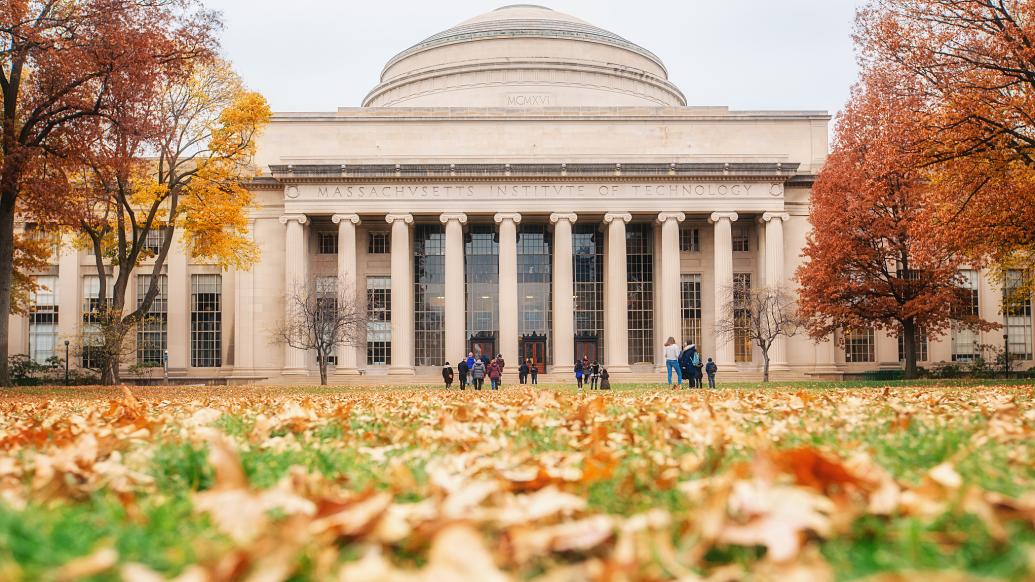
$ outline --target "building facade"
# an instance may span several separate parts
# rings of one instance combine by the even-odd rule
[[[228,272],[190,261],[177,245],[168,262],[152,318],[138,331],[140,364],[160,363],[167,351],[169,375],[228,382],[312,382],[317,368],[316,356],[275,343],[272,332],[285,315],[287,293],[301,282],[320,281],[352,289],[371,317],[364,342],[338,350],[333,374],[341,382],[413,381],[470,352],[502,353],[509,363],[531,357],[544,372],[569,372],[576,357],[600,360],[618,377],[657,373],[666,337],[692,339],[730,375],[757,377],[762,357],[742,336],[723,342],[712,333],[724,290],[735,284],[792,286],[807,232],[810,188],[827,155],[829,114],[811,111],[732,111],[727,108],[688,106],[657,55],[619,36],[543,6],[513,5],[482,15],[420,42],[391,59],[361,106],[322,113],[278,113],[260,139],[257,161],[263,173],[249,185],[259,201],[250,228],[263,257],[250,271]],[[89,312],[98,287],[93,257],[65,246],[42,278],[34,312],[13,322],[11,348],[41,361],[90,329]],[[778,342],[771,353],[775,374],[798,377],[900,367],[898,339],[867,332],[852,332],[839,343],[797,337]],[[959,334],[922,341],[923,362],[968,361],[985,344],[1002,343],[1001,334]],[[999,291],[979,272],[967,272],[976,312],[1001,321]],[[1011,352],[1031,360],[1031,304],[1008,313]],[[139,274],[137,288],[146,289],[147,275]]]

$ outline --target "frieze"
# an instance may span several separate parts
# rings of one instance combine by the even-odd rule
[[[543,183],[525,184],[515,183],[453,184],[411,184],[403,185],[381,184],[312,184],[292,185],[285,188],[285,195],[289,200],[308,201],[337,200],[538,200],[649,199],[661,200],[682,199],[766,199],[781,198],[784,194],[783,183],[688,182],[655,184],[617,183],[576,184],[572,183]]]

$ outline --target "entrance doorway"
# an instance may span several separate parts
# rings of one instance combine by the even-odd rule
[[[481,358],[483,355],[490,359],[494,358],[496,354],[496,345],[495,338],[471,338],[469,342],[469,352],[472,352],[476,358]]]
[[[591,362],[599,362],[598,355],[599,340],[595,337],[583,336],[575,339],[575,360],[579,361],[585,358]]]
[[[522,337],[520,344],[521,361],[531,360],[539,373],[546,373],[546,368],[545,364],[547,343],[545,335],[541,336],[534,334]]]

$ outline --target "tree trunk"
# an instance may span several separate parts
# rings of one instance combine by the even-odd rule
[[[327,368],[328,366],[327,361],[325,357],[321,356],[319,359],[320,385],[328,385],[328,380]]]
[[[14,234],[15,206],[15,193],[13,185],[5,184],[0,199],[0,386],[11,386],[9,364],[9,343],[11,299],[13,276]]]
[[[110,360],[105,362],[102,368],[100,381],[102,385],[109,386],[113,386],[119,383],[118,367],[118,363]]]
[[[769,367],[770,369],[770,358],[767,350],[763,350],[763,383],[768,383],[770,380]]]
[[[902,322],[903,328],[903,338],[905,362],[904,377],[907,379],[913,379],[917,378],[917,362],[916,327],[914,319],[910,318]]]

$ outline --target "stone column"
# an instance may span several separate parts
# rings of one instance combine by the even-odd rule
[[[466,332],[465,253],[464,248],[463,225],[467,223],[467,215],[462,213],[445,213],[440,216],[440,220],[445,226],[445,237],[444,334],[445,360],[451,362],[466,356],[467,351]]]
[[[574,317],[574,292],[572,227],[578,216],[573,213],[555,213],[550,215],[550,222],[554,225],[553,242],[552,295],[552,306],[553,334],[552,343],[553,351],[552,364],[562,370],[574,363],[574,336],[575,332]]]
[[[732,230],[732,223],[739,218],[737,212],[714,212],[710,217],[710,221],[714,226],[714,290],[715,322],[721,321],[727,315],[724,310],[728,303],[733,283]],[[732,338],[715,337],[715,360],[720,369],[735,370],[735,361]]]
[[[168,276],[167,335],[168,363],[170,375],[183,375],[191,363],[191,325],[190,327],[192,293],[188,257],[189,251],[181,229],[175,229],[166,262],[166,271]]]
[[[58,340],[54,350],[63,358],[65,354],[63,341],[68,340],[75,345],[79,338],[80,325],[82,321],[80,314],[81,309],[80,286],[80,252],[74,245],[74,234],[62,234],[58,260],[58,279],[57,288],[53,290],[57,294],[58,306]]]
[[[661,212],[656,219],[661,226],[661,264],[659,285],[660,295],[660,339],[662,344],[671,336],[682,345],[685,338],[681,338],[681,305],[679,224],[685,220],[685,214],[681,212]],[[660,353],[655,361],[664,364]]]
[[[331,221],[338,225],[338,284],[343,288],[337,293],[359,306],[364,304],[359,298],[357,271],[357,251],[356,226],[362,222],[357,214],[334,214]],[[358,345],[348,345],[361,338],[351,338],[349,342],[338,346],[337,353],[336,375],[354,375],[359,374],[358,364],[359,358]]]
[[[516,213],[499,213],[494,216],[494,220],[499,226],[499,283],[498,287],[500,343],[499,352],[503,354],[506,361],[518,362],[519,313],[517,285],[517,226],[521,220],[521,215]]]
[[[784,265],[784,224],[789,218],[789,213],[780,213],[768,212],[763,214],[762,220],[765,224],[765,285],[771,289],[784,289],[789,291],[785,283]],[[779,336],[774,342],[770,349],[770,371],[784,371],[789,369],[787,358],[787,337]]]
[[[628,360],[628,291],[626,241],[626,224],[633,218],[627,213],[607,213],[603,220],[608,225],[608,242],[606,252],[606,260],[608,267],[608,277],[605,309],[608,314],[609,327],[605,331],[607,339],[608,371],[613,374],[630,371]]]
[[[391,281],[392,295],[391,328],[392,338],[391,355],[392,361],[389,371],[391,375],[414,375],[412,342],[413,338],[413,297],[411,235],[409,225],[413,223],[412,214],[389,214],[384,218],[392,226],[391,235]]]
[[[308,222],[308,217],[303,214],[288,214],[280,217],[280,222],[286,225],[285,254],[284,260],[285,268],[285,286],[284,291],[285,321],[289,321],[294,315],[294,311],[292,298],[298,293],[304,293],[308,282],[306,247],[306,231],[304,227]],[[285,345],[283,375],[307,375],[306,351]]]

